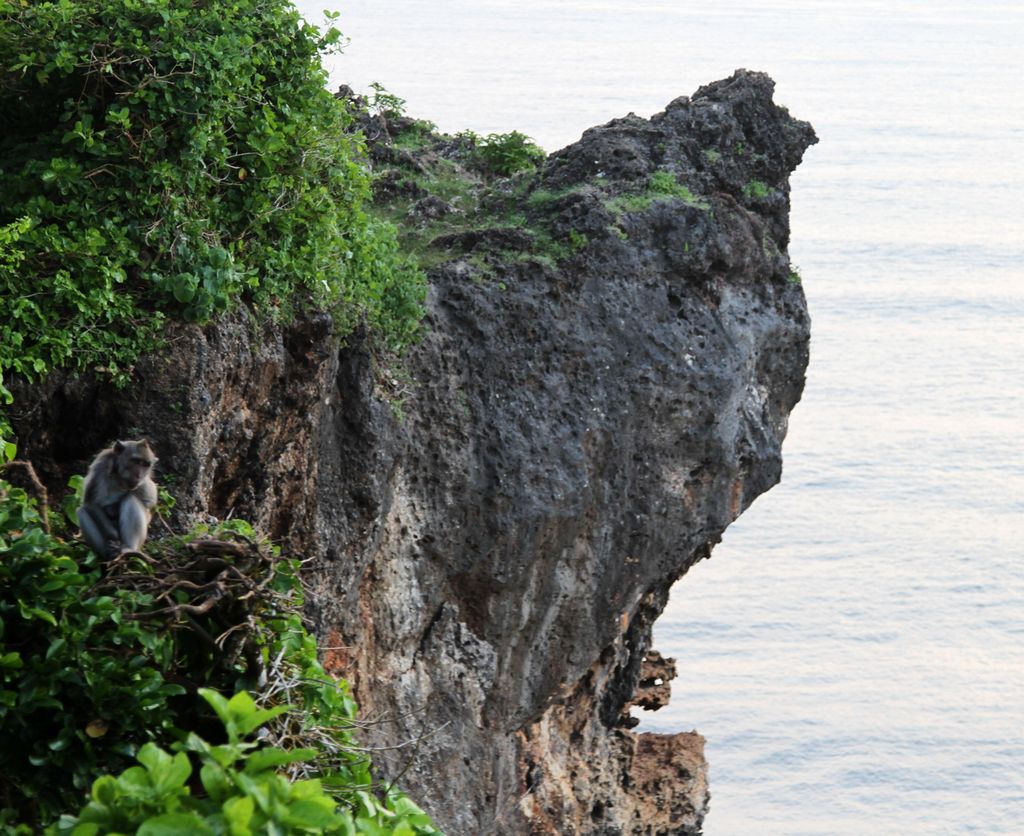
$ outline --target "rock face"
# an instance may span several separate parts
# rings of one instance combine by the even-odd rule
[[[469,218],[450,192],[438,196],[401,173],[441,163],[469,178],[451,138],[428,137],[418,151],[399,150],[386,123],[371,152],[387,190],[421,206],[408,216],[424,227],[461,215],[466,228],[438,230],[425,336],[398,372],[384,371],[356,337],[339,350],[329,337],[329,319],[312,317],[287,328],[253,324],[242,314],[206,328],[175,326],[167,350],[142,362],[129,392],[59,377],[15,395],[21,448],[54,487],[112,438],[146,432],[163,460],[164,482],[178,498],[175,525],[207,515],[246,517],[309,562],[310,608],[330,669],[351,679],[369,725],[365,734],[386,776],[395,778],[452,834],[697,834],[709,802],[701,736],[632,734],[630,704],[661,705],[672,666],[650,651],[650,634],[673,583],[710,550],[730,522],[778,479],[788,414],[800,397],[808,355],[809,322],[802,291],[787,262],[789,175],[815,137],[810,127],[773,104],[770,78],[741,70],[646,120],[632,115],[587,132],[579,142],[551,156],[537,174],[476,185],[481,212]],[[521,214],[495,221],[511,205]]]

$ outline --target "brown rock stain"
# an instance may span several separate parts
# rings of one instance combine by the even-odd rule
[[[744,489],[744,483],[742,478],[738,478],[732,485],[730,500],[730,507],[729,505],[731,519],[734,520],[740,515],[742,508],[742,504]]]

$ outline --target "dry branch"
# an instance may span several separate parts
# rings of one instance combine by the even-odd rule
[[[194,637],[194,644],[205,649],[211,669],[241,671],[240,660],[244,660],[244,673],[255,681],[265,679],[257,641],[259,617],[284,600],[269,587],[276,576],[279,562],[268,547],[238,534],[236,539],[203,539],[185,542],[177,538],[151,541],[146,552],[124,552],[106,564],[104,576],[95,587],[96,592],[118,589],[129,589],[151,596],[152,606],[136,610],[130,617],[139,620],[164,622],[166,627]]]

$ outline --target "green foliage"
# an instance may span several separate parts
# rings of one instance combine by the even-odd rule
[[[536,181],[528,176],[505,179],[514,168],[534,167],[544,154],[522,134],[492,135],[484,139],[469,130],[452,138],[431,133],[433,126],[408,121],[396,138],[395,144],[411,152],[392,161],[392,167],[381,173],[381,185],[376,209],[383,216],[401,224],[402,245],[427,269],[458,257],[469,269],[470,281],[483,282],[494,277],[500,264],[531,263],[553,269],[557,262],[572,257],[588,246],[587,236],[577,230],[556,229],[546,220],[530,216],[554,209],[553,204],[578,190],[578,185],[560,190],[529,189]],[[416,205],[426,195],[441,199],[447,206],[440,214],[420,213]],[[473,232],[479,232],[496,243],[482,247]],[[397,418],[401,413],[401,403],[391,400]],[[492,150],[497,154],[490,162],[482,156]],[[517,242],[508,248],[501,245],[502,239]],[[495,175],[504,178],[495,184]]]
[[[643,212],[654,203],[671,199],[677,199],[692,207],[704,210],[711,208],[707,201],[696,196],[686,186],[679,182],[675,174],[669,171],[659,170],[651,174],[645,189],[639,193],[621,195],[608,201],[609,208],[617,212]]]
[[[415,337],[424,289],[421,274],[398,254],[393,229],[365,213],[371,185],[361,143],[345,106],[326,90],[320,54],[339,45],[339,32],[306,25],[288,0],[233,0],[229,3],[195,3],[190,0],[66,0],[28,3],[0,1],[0,194],[0,296],[5,314],[0,323],[0,375],[12,372],[34,381],[55,367],[96,368],[124,381],[139,353],[150,348],[168,315],[202,322],[245,300],[271,315],[288,315],[307,303],[330,307],[343,333],[365,318],[389,346],[397,349]]]
[[[70,523],[71,526],[78,526],[76,511],[81,504],[82,492],[85,480],[83,476],[77,474],[70,477],[68,484],[69,489],[63,498],[61,504],[61,530],[66,529],[65,523]]]
[[[214,709],[226,732],[227,742],[215,746],[193,732],[173,755],[152,743],[144,745],[137,756],[141,766],[130,767],[118,777],[104,776],[94,783],[91,799],[77,818],[65,817],[58,831],[76,836],[93,836],[114,832],[135,832],[143,836],[183,834],[269,834],[390,833],[425,834],[438,833],[425,813],[405,798],[384,806],[373,797],[361,798],[357,809],[339,808],[318,779],[290,781],[279,769],[309,760],[317,754],[315,749],[288,749],[262,745],[254,739],[255,732],[268,721],[290,709],[289,705],[261,710],[249,694],[241,691],[229,700],[213,690],[201,689],[199,693]],[[202,794],[193,795],[189,784],[192,774],[197,763]]]
[[[394,147],[406,150],[417,150],[422,149],[432,144],[436,137],[437,126],[428,120],[417,119],[408,121],[408,123],[393,140]]]
[[[396,118],[404,115],[406,100],[386,90],[383,85],[376,81],[369,84],[374,93],[368,102],[368,107],[371,113],[383,115],[389,118]]]
[[[492,133],[482,138],[470,130],[457,135],[469,142],[472,148],[471,155],[480,167],[486,171],[505,178],[519,172],[535,169],[546,157],[545,152],[533,142],[530,137],[518,131],[507,133]]]
[[[132,752],[130,741],[147,739],[168,730],[167,701],[183,689],[166,681],[160,669],[173,663],[172,637],[147,628],[131,615],[150,601],[124,590],[106,596],[89,591],[98,576],[92,555],[82,545],[65,544],[48,535],[24,491],[0,481],[0,738],[19,744],[0,747],[0,796],[19,798],[45,818],[65,808],[78,797],[99,770],[125,762]]]
[[[572,186],[563,189],[554,191],[546,189],[537,189],[530,193],[527,201],[530,207],[536,209],[541,209],[548,206],[561,199],[577,191],[578,186]]]
[[[376,206],[375,210],[382,218],[399,225],[401,250],[414,258],[422,267],[428,268],[448,256],[445,252],[438,253],[430,244],[439,236],[463,230],[479,222],[479,214],[483,211],[479,201],[480,178],[469,174],[452,160],[433,155],[418,170],[392,169],[387,173],[392,177],[399,176],[404,187],[414,195],[422,194],[421,190],[439,198],[452,207],[454,212],[438,218],[425,218],[417,222],[409,222],[409,211],[417,198],[408,194]],[[431,140],[420,135],[415,144],[422,145]],[[407,131],[403,137],[413,132]]]
[[[0,747],[0,823],[28,819],[34,832],[68,810],[79,809],[88,786],[93,782],[93,801],[78,825],[80,833],[118,832],[130,816],[144,817],[139,833],[247,833],[298,832],[305,815],[355,824],[337,832],[435,833],[426,816],[397,790],[376,791],[369,759],[353,738],[357,708],[345,682],[334,682],[318,661],[316,641],[302,624],[298,561],[271,556],[245,521],[231,521],[216,528],[215,575],[227,562],[252,592],[242,626],[231,609],[228,632],[214,610],[176,617],[174,605],[189,604],[185,571],[202,560],[202,528],[186,539],[148,544],[149,558],[122,567],[107,562],[101,574],[90,551],[47,534],[27,493],[0,481],[0,739],[19,743]],[[204,742],[196,730],[210,724],[177,683],[197,683],[230,692],[255,682],[249,656],[237,655],[221,666],[211,665],[209,646],[193,641],[197,630],[216,636],[236,632],[248,622],[270,707],[258,710],[247,693],[227,701],[212,692],[206,698],[228,731],[227,749]],[[262,724],[264,749],[241,740]],[[203,793],[196,792],[189,758],[198,759]],[[214,816],[202,827],[178,815]],[[188,743],[173,757],[161,750],[185,739]],[[216,830],[218,814],[238,826]],[[127,768],[120,777],[96,779],[103,773]],[[276,816],[292,823],[275,831]],[[210,791],[210,780],[223,790],[219,796]],[[294,705],[282,704],[279,694],[288,694]],[[143,767],[128,767],[136,753]],[[163,581],[157,568],[169,560]],[[329,817],[322,795],[332,798]],[[242,557],[231,557],[230,542]],[[212,800],[218,807],[196,806]],[[275,774],[287,766],[288,777]]]
[[[586,235],[575,229],[571,229],[569,232],[569,244],[570,248],[573,253],[579,252],[586,248],[589,241]]]
[[[8,439],[12,436],[12,430],[2,411],[3,406],[8,405],[12,402],[12,395],[4,384],[5,367],[3,361],[4,354],[17,348],[14,341],[17,337],[11,333],[8,327],[0,323],[0,345],[6,345],[6,340],[12,340],[7,349],[0,348],[0,465],[7,461],[13,461],[17,452],[17,446]],[[32,225],[28,218],[21,218],[0,228],[0,279],[7,275],[13,274],[24,259],[24,254],[16,245]]]
[[[648,191],[653,194],[680,198],[688,203],[694,203],[698,200],[687,187],[680,183],[675,175],[667,171],[660,170],[655,172],[649,177]]]
[[[764,182],[757,180],[751,180],[743,187],[743,194],[746,199],[751,200],[758,200],[766,198],[770,194],[771,190]]]

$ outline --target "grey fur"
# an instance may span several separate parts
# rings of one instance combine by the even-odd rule
[[[92,550],[102,558],[109,559],[124,551],[138,551],[146,540],[150,518],[157,499],[157,488],[151,477],[152,468],[157,460],[147,440],[143,439],[138,441],[119,441],[96,456],[88,471],[83,488],[83,503],[77,510],[77,517],[83,537]]]

